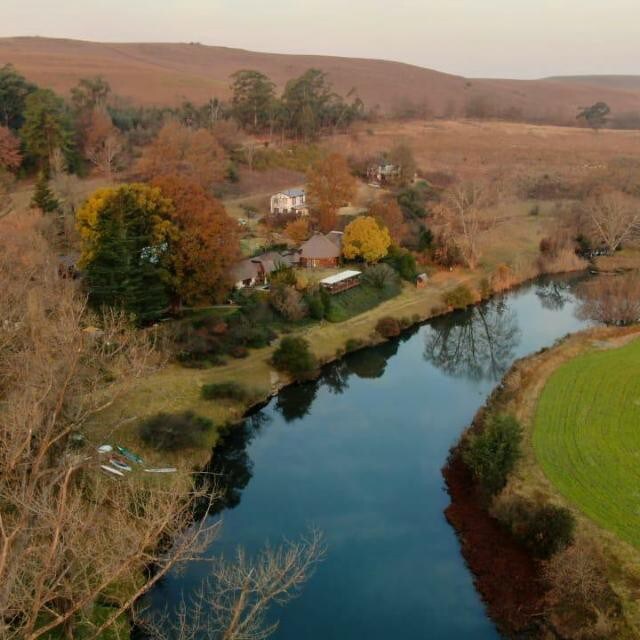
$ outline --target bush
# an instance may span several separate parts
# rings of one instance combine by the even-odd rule
[[[242,345],[234,345],[230,350],[230,355],[234,358],[239,359],[243,359],[248,357],[249,353],[248,349]]]
[[[301,320],[307,316],[309,311],[301,293],[292,286],[279,285],[271,289],[269,297],[269,301],[272,307],[284,318],[289,321],[296,322]]]
[[[364,343],[361,339],[351,338],[346,341],[345,346],[345,350],[347,353],[355,351],[363,347]]]
[[[201,392],[201,397],[206,400],[221,399],[228,399],[240,402],[246,401],[250,396],[246,389],[241,385],[235,382],[225,382],[221,383],[212,383],[203,385]]]
[[[368,267],[361,277],[362,283],[381,290],[394,288],[398,286],[399,282],[398,276],[394,269],[387,264],[382,263]]]
[[[572,514],[567,508],[549,504],[536,504],[523,499],[515,499],[497,506],[496,516],[507,525],[514,537],[530,550],[532,554],[541,559],[547,559],[568,547],[573,542],[575,526],[575,520]]]
[[[375,329],[378,334],[385,338],[389,338],[397,336],[400,334],[401,330],[400,324],[397,319],[387,315],[386,317],[380,318],[377,323]]]
[[[531,216],[538,216],[540,212],[540,208],[539,205],[536,204],[530,209],[529,214]]]
[[[406,250],[398,247],[392,246],[389,251],[387,256],[384,260],[384,262],[393,268],[402,279],[413,283],[418,273],[415,258],[412,253]]]
[[[203,436],[213,428],[213,421],[198,415],[191,411],[187,411],[179,414],[160,413],[145,420],[140,426],[140,435],[145,444],[162,451],[175,450],[198,446],[202,443]]]
[[[466,284],[462,284],[449,291],[444,293],[442,296],[442,300],[446,306],[455,309],[464,309],[475,302],[475,298],[470,288]]]
[[[300,337],[293,337],[287,336],[282,339],[272,358],[273,365],[278,369],[289,373],[296,377],[304,377],[310,375],[317,369],[318,365],[316,358],[310,351],[308,341]]]
[[[512,416],[498,415],[487,418],[483,431],[469,436],[463,450],[463,460],[470,469],[476,479],[489,495],[495,495],[504,487],[511,472],[520,456],[520,448],[522,437],[522,432],[519,424]]]

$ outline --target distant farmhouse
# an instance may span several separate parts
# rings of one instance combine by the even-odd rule
[[[384,184],[398,177],[401,172],[401,167],[393,164],[382,157],[367,168],[367,178],[369,182],[380,184]]]
[[[299,188],[279,192],[271,196],[270,208],[271,214],[289,214],[308,215],[308,209],[306,203],[306,194],[304,189]]]

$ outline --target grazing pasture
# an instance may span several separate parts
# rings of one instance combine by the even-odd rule
[[[596,350],[571,360],[554,372],[547,382],[538,404],[534,425],[533,443],[536,456],[546,475],[563,495],[594,521],[636,547],[640,547],[640,340],[636,340],[621,348]]]

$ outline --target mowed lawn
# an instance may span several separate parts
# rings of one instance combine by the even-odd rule
[[[597,523],[615,533],[624,540],[640,548],[640,339],[622,348],[592,352],[572,360],[561,367],[550,377],[540,398],[534,423],[533,444],[537,458],[547,476],[563,495]]]

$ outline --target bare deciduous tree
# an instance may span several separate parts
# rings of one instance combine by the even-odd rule
[[[581,300],[579,314],[584,318],[607,324],[620,325],[631,324],[640,321],[640,277],[636,272],[624,275],[616,276],[602,276],[597,279],[583,284],[578,290],[578,296]]]
[[[612,253],[617,250],[620,245],[638,233],[640,226],[640,201],[622,192],[614,191],[609,191],[594,195],[588,200],[585,206],[585,212],[593,233],[607,248]]]
[[[453,241],[459,249],[464,260],[469,268],[474,269],[477,265],[480,257],[479,238],[484,226],[480,216],[480,210],[484,206],[485,188],[477,183],[464,183],[452,187],[446,192],[442,207],[438,208],[437,215],[439,222],[444,225],[443,236]]]
[[[84,151],[87,158],[103,175],[110,179],[113,174],[117,158],[123,149],[123,143],[122,136],[113,124],[108,114],[100,110],[94,110],[91,117],[85,136]]]
[[[145,620],[143,614],[142,625],[158,640],[182,640],[201,637],[219,640],[262,640],[270,636],[278,626],[277,622],[269,623],[265,617],[269,605],[275,603],[283,605],[298,595],[303,585],[309,578],[324,555],[325,549],[322,535],[314,529],[309,535],[296,542],[288,542],[276,548],[267,547],[253,559],[248,558],[242,549],[238,550],[234,561],[227,562],[223,558],[213,561],[211,578],[187,601],[183,600],[173,617],[162,616]]]
[[[101,439],[119,425],[107,422],[103,412],[131,380],[160,364],[150,333],[133,330],[118,311],[92,317],[74,281],[60,275],[56,259],[47,242],[52,222],[35,213],[25,213],[0,219],[0,288],[2,292],[0,327],[0,579],[0,639],[33,640],[52,636],[98,638],[107,628],[117,636],[124,614],[132,611],[137,600],[178,563],[197,559],[216,534],[218,523],[206,517],[194,521],[194,504],[207,497],[204,491],[190,490],[191,480],[180,473],[153,479],[140,469],[118,478],[104,474],[100,457],[87,425],[99,415]],[[219,628],[257,628],[262,621],[259,605],[267,600],[279,600],[300,586],[319,547],[313,542],[269,554],[252,569],[246,561],[238,562],[237,575],[243,575],[236,591],[230,591],[234,574],[229,567],[214,571],[215,586],[228,585],[225,591],[214,591],[212,597],[228,597],[217,607],[239,613],[238,619],[216,613]],[[206,615],[217,612],[211,599]],[[233,593],[243,600],[234,604]],[[241,638],[237,633],[220,637]],[[144,570],[153,565],[151,575]]]

